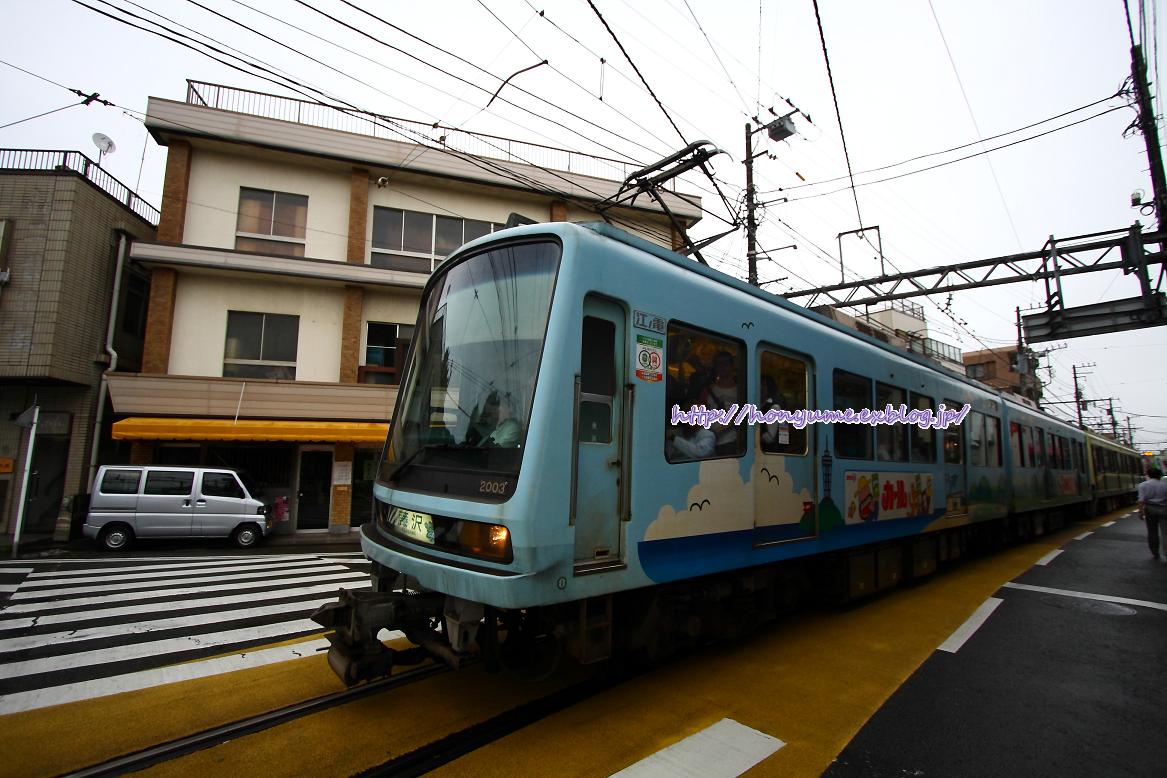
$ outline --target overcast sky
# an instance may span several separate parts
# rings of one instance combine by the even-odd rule
[[[148,19],[221,48],[224,61],[242,53],[302,85],[369,110],[646,164],[704,138],[727,152],[713,162],[722,189],[732,203],[742,199],[745,121],[798,107],[796,137],[775,144],[758,135],[756,149],[773,153],[756,160],[756,184],[764,199],[789,198],[764,208],[758,238],[762,250],[795,244],[759,264],[760,280],[789,277],[766,288],[780,292],[839,280],[837,234],[860,226],[879,225],[887,262],[904,270],[1042,249],[1045,240],[1155,223],[1129,204],[1133,190],[1151,193],[1143,138],[1124,132],[1136,114],[1117,93],[1130,71],[1130,39],[1122,4],[1116,0],[888,0],[821,0],[822,22],[844,134],[840,134],[812,0],[593,0],[627,57],[586,0],[448,0],[438,3],[356,0],[141,0],[84,0],[94,11],[73,0],[3,0],[6,9],[0,70],[0,126],[0,148],[76,149],[96,157],[92,133],[103,132],[118,144],[103,166],[150,202],[159,204],[166,150],[149,139],[141,120],[149,95],[183,101],[188,79],[282,94],[295,93],[97,12],[159,31]],[[1130,414],[1138,445],[1167,449],[1167,327],[1067,341],[1044,361],[1047,400],[1072,398],[1071,366],[1093,363],[1083,384],[1087,398],[1113,397],[1122,426]],[[1026,283],[957,294],[944,314],[944,296],[925,303],[931,337],[970,350],[1015,343],[1014,309],[1043,303],[1044,286]],[[1064,290],[1069,306],[1137,295],[1136,280],[1116,272],[1069,279]],[[728,215],[708,180],[689,177],[681,188],[699,193],[709,213],[694,232],[697,237],[721,231]],[[717,243],[705,254],[719,270],[745,278],[745,237],[741,230]],[[1158,3],[1147,2],[1144,21],[1132,1],[1133,32],[1161,77],[1156,41]],[[843,253],[849,279],[878,275],[878,258],[856,240],[844,238]],[[1047,132],[1043,137],[891,181],[862,185]],[[119,107],[75,105],[26,122],[20,120],[79,102],[64,87],[99,93]],[[863,172],[971,143],[966,149],[873,173]],[[549,63],[516,76],[486,108],[501,79],[544,60]],[[976,143],[1070,111],[1074,113],[983,144]],[[848,188],[843,136],[858,188]],[[661,103],[646,91],[629,58]],[[1071,405],[1050,407],[1065,416]]]

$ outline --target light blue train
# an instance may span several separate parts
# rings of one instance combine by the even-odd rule
[[[976,544],[1041,534],[1078,514],[1130,498],[1140,469],[1136,452],[1066,424],[994,390],[607,225],[555,223],[509,229],[467,244],[444,263],[427,283],[374,493],[374,517],[360,531],[363,550],[373,563],[373,592],[345,592],[315,618],[332,629],[331,667],[349,684],[386,674],[392,666],[435,655],[454,665],[474,654],[492,663],[544,671],[564,655],[586,663],[632,652],[658,658],[685,644],[740,633],[811,593],[839,599],[858,597],[931,572]],[[672,424],[673,407],[739,414],[747,404],[756,411],[818,409],[969,410],[960,424],[941,429],[916,425]],[[380,628],[401,629],[415,648],[391,649],[375,639]]]

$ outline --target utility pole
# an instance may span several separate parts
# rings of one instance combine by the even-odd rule
[[[1134,448],[1133,432],[1131,424],[1131,417],[1128,416],[1127,421],[1127,444]]]
[[[746,216],[748,283],[758,287],[756,238],[757,226],[755,215],[756,204],[753,180],[753,160],[757,157],[769,153],[764,151],[754,154],[752,146],[752,138],[754,134],[765,131],[770,139],[774,141],[784,140],[797,132],[791,118],[795,110],[783,116],[778,117],[754,130],[750,122],[745,123],[745,146],[746,154],[744,162],[746,169]],[[762,124],[758,118],[754,117],[753,121]]]
[[[1083,413],[1089,401],[1084,401],[1079,382],[1079,368],[1085,369],[1095,367],[1097,363],[1090,363],[1082,365],[1073,365],[1072,368],[1074,384],[1074,395],[1079,427],[1084,427],[1083,422]],[[1083,372],[1082,376],[1088,375]]]
[[[756,229],[753,175],[753,161],[754,157],[751,140],[753,133],[751,125],[748,121],[745,125],[745,139],[746,155],[745,159],[746,173],[746,222],[747,244],[748,284],[758,286],[756,239]]]
[[[1131,50],[1132,62],[1132,75],[1135,87],[1139,110],[1138,123],[1144,138],[1148,157],[1158,229],[1162,231],[1167,213],[1167,176],[1165,176],[1156,119],[1154,114],[1150,92],[1147,82],[1146,66],[1141,45],[1134,45]]]
[[[1117,421],[1114,414],[1113,403],[1113,398],[1109,402],[1109,409],[1108,411],[1110,418],[1112,430],[1112,434],[1115,440],[1118,440],[1118,434]]]

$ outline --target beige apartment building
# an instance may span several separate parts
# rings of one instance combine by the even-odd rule
[[[0,151],[0,536],[14,533],[26,461],[29,465],[22,530],[23,538],[65,537],[84,506],[90,472],[99,455],[112,459],[120,455],[110,446],[106,429],[95,439],[94,432],[102,393],[101,376],[112,364],[131,372],[140,366],[148,287],[147,277],[123,266],[118,276],[119,255],[132,239],[152,240],[159,213],[90,158],[77,151],[4,149]],[[20,416],[35,405],[40,409],[31,459],[27,457],[33,432]]]
[[[425,282],[447,255],[465,242],[503,228],[513,214],[535,222],[598,219],[592,206],[617,192],[621,183],[638,165],[444,127],[337,110],[319,104],[190,81],[186,102],[150,98],[146,127],[169,150],[157,240],[135,242],[129,252],[134,264],[151,275],[142,369],[109,375],[114,439],[131,442],[134,463],[227,465],[246,470],[267,499],[287,497],[288,513],[276,531],[346,531],[368,519],[375,466],[384,440]],[[676,245],[678,238],[665,214],[645,196],[634,206],[608,211],[623,226],[659,243]],[[686,227],[701,218],[699,198],[665,194],[666,204]]]

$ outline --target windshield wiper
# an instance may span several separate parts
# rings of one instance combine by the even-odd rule
[[[465,447],[459,444],[443,443],[435,443],[421,446],[414,452],[407,457],[399,464],[394,469],[390,474],[387,480],[392,481],[397,479],[398,475],[415,462],[423,452],[436,450],[445,451],[458,449]]]

